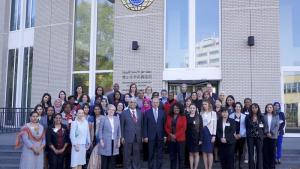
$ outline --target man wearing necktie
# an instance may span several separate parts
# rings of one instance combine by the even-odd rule
[[[159,99],[157,98],[153,98],[152,103],[152,108],[145,112],[144,118],[143,133],[144,141],[149,143],[148,144],[148,168],[151,169],[162,169],[163,150],[163,146],[165,141],[166,141],[166,137],[164,129],[165,121],[165,114],[162,109],[159,109]]]
[[[121,127],[122,143],[124,146],[124,169],[139,169],[141,168],[140,163],[140,153],[142,141],[142,130],[143,118],[141,112],[135,108],[137,104],[135,98],[130,98],[129,103],[129,109],[128,109],[122,113],[121,118]]]

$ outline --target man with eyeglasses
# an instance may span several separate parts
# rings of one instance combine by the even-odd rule
[[[141,113],[137,108],[136,110],[137,105],[136,100],[135,98],[130,98],[129,103],[129,109],[128,109],[122,113],[121,120],[121,127],[122,143],[124,146],[124,168],[129,169],[139,169],[141,168],[140,159],[141,153],[140,155],[140,150],[142,143],[142,130],[143,118]]]

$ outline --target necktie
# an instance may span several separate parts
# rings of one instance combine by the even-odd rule
[[[135,113],[135,111],[132,111],[132,117],[134,122],[137,123],[137,119]]]
[[[157,123],[158,115],[157,109],[154,109],[154,114],[155,120]]]

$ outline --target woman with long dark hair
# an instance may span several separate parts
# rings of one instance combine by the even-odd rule
[[[262,169],[263,167],[263,158],[262,151],[264,132],[264,118],[261,113],[260,107],[257,103],[253,103],[250,107],[250,109],[249,116],[246,116],[245,122],[246,126],[247,142],[248,147],[249,169]],[[254,160],[254,150],[256,150],[256,160]]]
[[[51,97],[52,96],[48,93],[44,93],[42,97],[40,105],[41,103],[42,107],[43,105],[44,111],[47,107],[52,106]]]
[[[43,116],[42,116],[40,121],[39,122],[42,126],[43,124],[43,126],[45,130],[49,127],[47,126],[52,126],[53,124],[53,115],[55,114],[54,109],[54,107],[52,106],[50,106],[46,108],[46,114]]]
[[[265,136],[263,142],[263,168],[266,169],[275,169],[275,157],[276,141],[278,136],[279,122],[279,117],[276,113],[274,107],[272,103],[268,103],[265,108],[264,121],[265,122],[264,125],[265,126],[264,131]]]
[[[39,104],[35,106],[34,111],[38,113],[38,121],[40,121],[42,116],[44,116],[45,112],[45,111],[44,107],[40,104]]]
[[[131,83],[131,84],[129,88],[129,94],[130,98],[133,97],[135,97],[136,99],[137,95],[137,91],[138,91],[136,83]]]
[[[84,92],[83,91],[83,87],[80,85],[79,85],[75,87],[74,96],[75,105],[76,104],[78,104],[80,99]]]
[[[281,106],[279,102],[274,102],[274,105],[273,103],[276,112],[279,117],[279,124],[280,122],[279,127],[278,136],[276,148],[276,161],[274,161],[278,164],[280,164],[281,163],[280,159],[281,161],[282,151],[282,145],[284,132],[285,122],[285,117],[284,112],[281,111]]]
[[[190,169],[197,169],[198,167],[200,156],[199,158],[200,146],[202,143],[202,135],[203,121],[201,116],[195,104],[192,103],[190,106],[190,111],[188,116],[187,114],[187,144],[189,155],[189,161]]]
[[[197,110],[200,111],[201,109],[202,104],[202,100],[198,100],[197,93],[198,92],[192,92],[191,95],[191,100],[194,105],[196,105]]]
[[[93,145],[93,149],[91,154],[90,157],[87,169],[100,169],[101,167],[101,157],[98,152],[99,146],[99,140],[98,138],[100,121],[103,116],[101,116],[101,106],[99,105],[95,105],[94,108],[93,114],[94,120],[92,124],[92,131],[91,136],[92,140],[91,141]]]
[[[168,146],[170,158],[170,168],[172,169],[176,169],[177,167],[177,161],[179,161],[179,168],[182,169],[184,168],[185,147],[187,122],[186,117],[184,114],[183,106],[179,103],[174,103],[171,107],[170,111],[167,117],[165,125],[165,130],[168,137]]]
[[[66,126],[62,124],[62,115],[60,113],[53,115],[54,120],[54,124],[53,124],[48,128],[47,133],[47,145],[49,148],[48,152],[49,164],[49,169],[64,169],[64,162],[66,150],[67,147],[70,142],[69,138],[69,134],[68,130]]]
[[[234,113],[235,109],[235,99],[232,95],[228,95],[226,98],[226,107],[228,110],[229,115],[232,115],[230,114]]]

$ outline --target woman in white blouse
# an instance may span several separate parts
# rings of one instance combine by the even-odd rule
[[[84,113],[82,109],[77,110],[77,116],[75,120],[71,124],[70,137],[72,145],[71,158],[71,167],[74,169],[81,169],[83,165],[87,164],[86,163],[86,150],[89,149],[90,145],[91,145],[89,127],[88,123],[84,116]]]
[[[209,100],[204,100],[202,103],[202,109],[201,114],[203,121],[203,129],[202,134],[203,132],[202,148],[203,158],[205,169],[212,169],[213,159],[213,149],[214,143],[216,139],[217,118],[216,111],[215,113],[212,109],[212,105]]]

